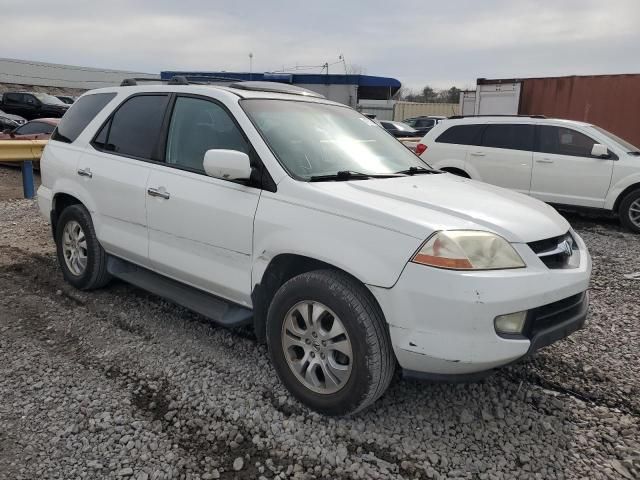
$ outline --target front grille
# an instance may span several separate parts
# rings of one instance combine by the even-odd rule
[[[549,269],[577,268],[579,261],[579,249],[571,233],[567,232],[566,234],[559,236],[528,243],[528,245],[532,250]]]
[[[530,339],[534,337],[541,332],[575,317],[584,307],[584,302],[586,302],[586,292],[582,292],[558,301],[529,310],[524,331],[525,336]]]

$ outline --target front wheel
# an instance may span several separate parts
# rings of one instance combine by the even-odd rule
[[[318,412],[329,415],[342,415],[351,414],[363,409],[380,397],[388,387],[395,369],[395,361],[386,324],[379,307],[365,287],[347,275],[332,270],[321,270],[301,274],[286,282],[276,293],[269,309],[267,321],[267,341],[274,366],[279,377],[291,393],[301,402]]]
[[[620,204],[619,215],[621,223],[628,229],[635,233],[640,233],[640,189],[631,192],[625,196]]]

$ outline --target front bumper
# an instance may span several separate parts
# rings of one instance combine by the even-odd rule
[[[579,267],[570,269],[548,269],[526,244],[513,244],[527,265],[525,269],[466,272],[437,269],[409,263],[393,288],[369,287],[381,306],[387,320],[392,343],[397,360],[404,370],[425,377],[442,378],[483,372],[512,362],[558,340],[581,328],[585,321],[588,307],[587,291],[591,269],[591,260],[583,241],[575,235],[581,255]],[[528,310],[527,325],[522,335],[506,338],[497,334],[494,327],[495,316]]]

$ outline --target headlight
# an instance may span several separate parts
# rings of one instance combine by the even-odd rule
[[[412,262],[440,268],[458,270],[481,270],[521,268],[526,266],[522,259],[510,244],[503,238],[490,232],[457,230],[436,232],[424,243],[422,247],[414,256]]]

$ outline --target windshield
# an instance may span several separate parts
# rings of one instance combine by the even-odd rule
[[[300,101],[256,99],[241,100],[241,105],[284,168],[295,178],[307,180],[317,176],[335,174],[341,171],[351,171],[368,175],[381,174],[389,174],[415,167],[430,168],[422,160],[411,152],[402,144],[374,122],[352,109],[347,107]]]
[[[43,103],[47,104],[58,105],[66,106],[66,104],[56,97],[53,96],[48,94],[42,93],[33,93],[34,96]]]
[[[604,135],[607,136],[624,148],[627,153],[633,153],[640,152],[640,149],[623,139],[615,135],[600,127],[594,125],[593,127],[598,131]]]

